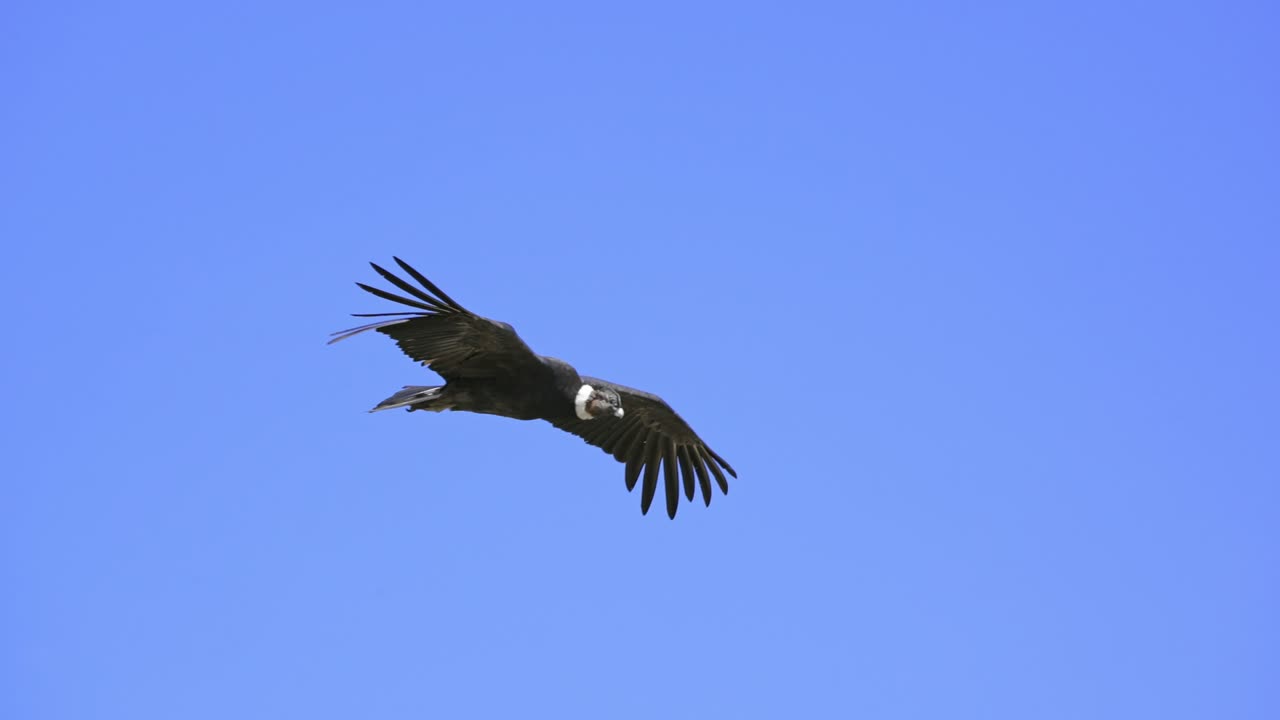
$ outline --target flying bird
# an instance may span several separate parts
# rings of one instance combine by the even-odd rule
[[[331,344],[372,329],[391,337],[407,356],[439,374],[446,382],[441,386],[406,386],[374,407],[370,412],[399,408],[438,412],[449,410],[496,415],[522,420],[540,419],[577,436],[625,464],[624,479],[629,492],[641,477],[641,513],[647,514],[655,495],[660,472],[664,483],[667,515],[675,518],[682,484],[686,499],[693,501],[696,485],[706,506],[712,499],[711,477],[726,495],[729,488],[725,472],[736,478],[737,474],[725,460],[715,453],[665,401],[653,394],[578,373],[573,366],[563,360],[534,353],[509,324],[485,318],[468,311],[406,262],[394,257],[402,271],[419,284],[419,288],[372,262],[373,270],[408,297],[362,283],[356,285],[374,295],[414,309],[410,311],[352,314],[356,317],[391,317],[332,334]]]

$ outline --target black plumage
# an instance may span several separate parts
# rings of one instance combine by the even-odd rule
[[[402,407],[430,411],[458,410],[504,416],[524,420],[541,419],[592,444],[625,464],[624,479],[629,491],[641,480],[641,511],[646,514],[657,492],[660,471],[669,518],[677,513],[682,482],[685,497],[691,502],[698,488],[706,505],[712,501],[711,477],[723,493],[729,492],[725,472],[736,478],[734,468],[708,447],[676,412],[658,396],[596,378],[581,376],[565,361],[533,353],[510,325],[472,314],[405,262],[395,257],[396,263],[420,288],[371,262],[377,273],[409,297],[360,283],[356,285],[374,295],[415,309],[401,312],[361,314],[355,316],[388,318],[333,334],[330,344],[372,329],[391,337],[406,355],[438,373],[447,383],[442,386],[407,386],[381,403],[373,411]]]

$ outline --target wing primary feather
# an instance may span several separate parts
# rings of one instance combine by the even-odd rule
[[[418,317],[429,316],[430,313],[405,311],[405,312],[368,313],[352,313],[351,317],[383,317],[398,316],[402,317],[409,316]]]
[[[427,304],[414,300],[409,299],[381,289],[357,282],[356,284],[364,290],[379,297],[409,306],[432,312],[437,312],[437,308]]]
[[[722,492],[727,495],[728,491],[728,485],[727,480],[707,448],[701,445],[697,448],[703,456],[709,469],[714,476]]]
[[[393,256],[393,258],[402,269],[431,292],[437,296],[443,301],[456,310],[463,312],[467,312],[463,307],[430,281],[423,275],[404,261],[397,257]]]
[[[642,487],[641,504],[642,514],[647,514],[655,495],[663,448],[663,441],[661,436],[655,432],[651,432],[646,441],[646,447],[645,470]]]
[[[706,507],[710,505],[712,494],[712,489],[709,475],[704,465],[704,461],[694,448],[690,447],[687,451],[697,475],[698,481]]]
[[[375,322],[349,329],[331,333],[331,339],[325,344],[332,344],[342,340],[372,329],[376,329],[409,321],[413,318],[400,318],[395,320]]]
[[[734,470],[725,460],[712,450],[704,445],[703,447],[711,456],[716,461],[735,478],[739,477]]]
[[[440,300],[417,288],[373,262],[369,263],[377,273],[403,291],[416,297],[442,312],[453,312],[453,309]]]
[[[686,498],[689,502],[693,500],[695,492],[695,479],[694,474],[686,446],[682,445],[677,447],[677,456],[681,471]]]
[[[680,492],[676,450],[673,442],[667,438],[663,438],[662,442],[665,447],[665,456],[663,460],[665,493],[667,513],[670,519],[674,519],[678,508]]]
[[[635,442],[631,442],[631,450],[627,450],[627,468],[626,472],[627,492],[635,491],[636,487],[636,480],[640,478],[640,469],[644,467],[644,443],[645,433],[641,433],[636,436]]]
[[[640,473],[640,471],[643,466],[643,456],[638,453],[627,461],[625,471],[625,481],[626,487],[629,492],[633,491]]]

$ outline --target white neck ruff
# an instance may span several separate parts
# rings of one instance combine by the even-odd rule
[[[588,384],[583,384],[577,393],[575,399],[575,410],[578,418],[582,420],[590,420],[594,417],[588,413],[586,407],[588,401],[595,389]]]

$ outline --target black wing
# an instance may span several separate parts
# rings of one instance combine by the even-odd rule
[[[409,312],[355,314],[356,317],[395,317],[335,333],[329,343],[333,343],[372,329],[391,337],[407,356],[429,367],[447,380],[513,374],[532,365],[540,365],[541,361],[508,324],[487,319],[469,312],[413,268],[399,258],[394,258],[401,269],[426,289],[420,289],[373,263],[372,267],[385,279],[413,298],[405,297],[361,283],[356,284],[371,294],[418,310]]]
[[[660,397],[631,388],[584,376],[583,382],[598,388],[605,387],[614,390],[621,398],[624,417],[607,416],[585,421],[572,416],[551,421],[556,427],[576,435],[626,464],[625,480],[628,491],[633,490],[643,470],[641,513],[647,513],[656,491],[660,465],[663,473],[668,517],[675,518],[679,500],[681,475],[685,495],[690,502],[694,499],[696,481],[706,505],[710,504],[712,493],[710,475],[714,477],[722,492],[728,494],[728,484],[724,471],[736,478],[736,473],[730,465],[706,445],[683,419]]]

